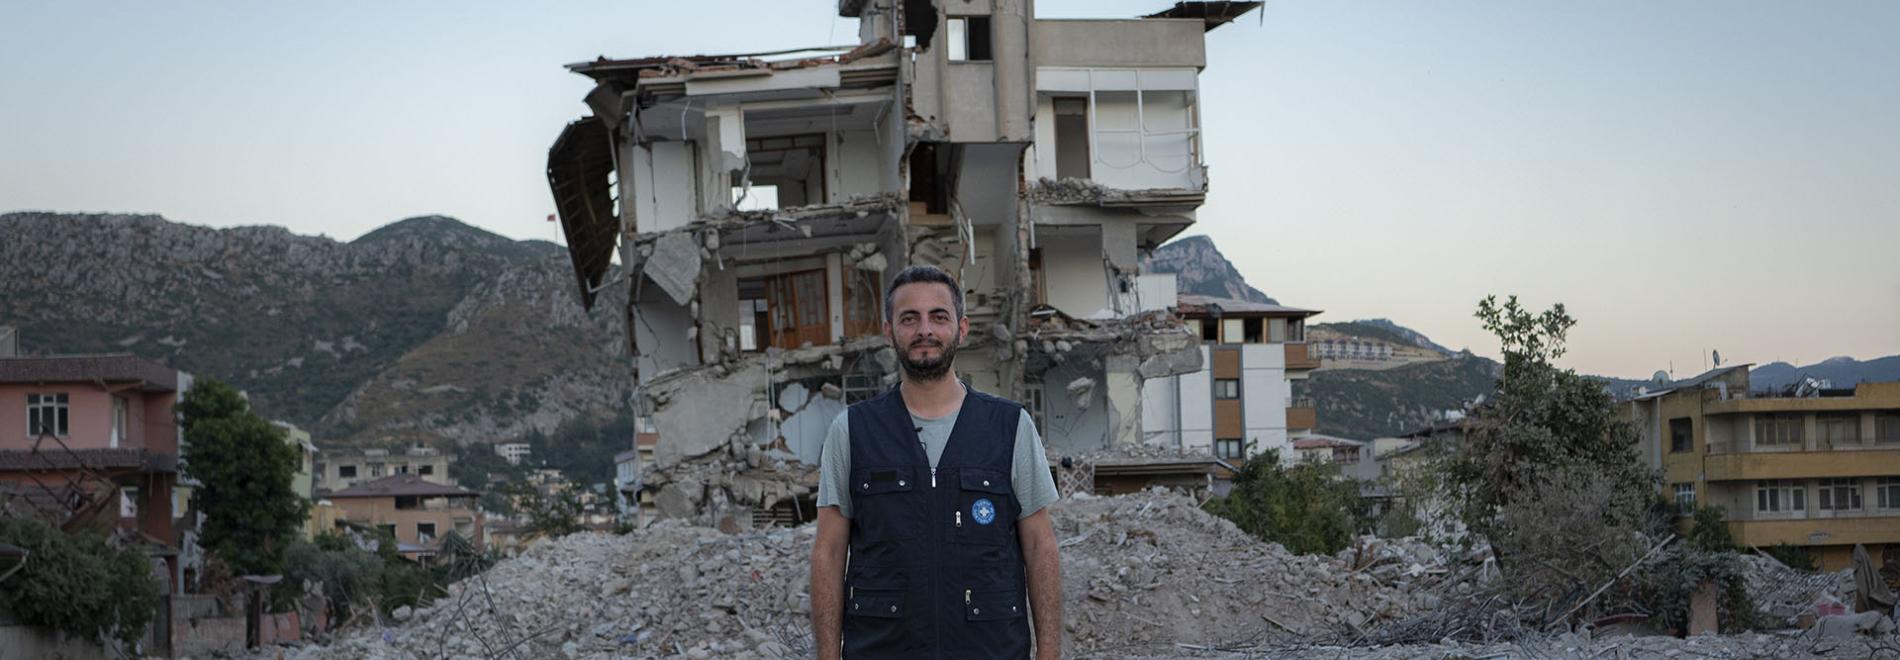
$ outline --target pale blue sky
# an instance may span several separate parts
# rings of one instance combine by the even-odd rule
[[[1210,34],[1202,102],[1213,191],[1194,232],[1210,234],[1253,284],[1289,304],[1327,309],[1322,321],[1386,315],[1452,346],[1496,353],[1469,315],[1482,294],[1517,292],[1537,307],[1562,300],[1580,320],[1567,363],[1586,371],[1637,377],[1673,363],[1679,376],[1700,370],[1711,347],[1731,360],[1812,362],[1837,354],[1872,357],[1900,350],[1900,2],[1495,2],[1280,2]],[[158,212],[175,221],[214,226],[270,223],[347,240],[400,217],[440,212],[512,237],[559,240],[543,175],[546,148],[565,122],[583,113],[588,82],[560,65],[593,57],[745,51],[853,42],[856,22],[833,18],[831,0],[517,3],[110,3],[5,1],[0,13],[0,210]],[[1042,17],[1120,17],[1152,12],[1169,2],[1039,0]]]

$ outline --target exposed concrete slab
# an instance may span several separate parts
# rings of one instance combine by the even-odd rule
[[[763,411],[754,412],[757,395],[767,386],[768,374],[762,365],[751,364],[722,378],[710,370],[685,375],[664,384],[666,400],[655,413],[654,420],[661,439],[655,450],[655,466],[661,470],[686,459],[722,449],[735,434],[742,433],[750,419],[763,415]]]
[[[679,305],[685,306],[693,299],[701,267],[700,246],[689,233],[671,233],[658,238],[643,270],[651,280],[658,285]]]

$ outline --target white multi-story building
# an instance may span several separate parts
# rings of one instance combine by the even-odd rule
[[[1219,458],[1243,460],[1270,450],[1277,452],[1282,462],[1290,463],[1295,459],[1292,440],[1311,432],[1317,421],[1313,403],[1293,399],[1291,382],[1306,378],[1319,362],[1307,353],[1304,338],[1305,319],[1321,312],[1284,306],[1180,294],[1177,310],[1192,331],[1203,339],[1204,368],[1194,373],[1148,379],[1144,384],[1143,432],[1144,444],[1211,453]]]
[[[494,445],[496,454],[507,460],[510,465],[520,465],[531,453],[531,447],[529,443],[505,443]]]

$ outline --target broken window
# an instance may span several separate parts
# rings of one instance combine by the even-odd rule
[[[1819,482],[1818,505],[1819,510],[1848,511],[1859,511],[1862,507],[1862,498],[1858,482],[1854,479],[1824,479]]]
[[[775,346],[787,350],[796,349],[808,344],[816,346],[831,344],[830,313],[824,269],[817,269],[739,281],[739,289],[742,300],[762,300],[765,304],[763,315],[755,311],[753,323],[756,341],[765,346]]]
[[[1222,459],[1238,459],[1243,458],[1244,448],[1243,441],[1237,438],[1217,439],[1214,447],[1216,457]]]
[[[1673,485],[1674,497],[1678,516],[1692,516],[1695,508],[1695,491],[1693,483],[1678,483]]]
[[[1088,102],[1086,98],[1058,98],[1053,99],[1056,161],[1056,175],[1058,179],[1090,179],[1090,144],[1087,112]]]
[[[993,59],[991,44],[991,18],[987,16],[950,17],[947,22],[948,56],[949,61],[989,61]]]
[[[1687,417],[1671,419],[1669,423],[1670,435],[1670,452],[1675,453],[1688,452],[1692,451],[1692,421]]]

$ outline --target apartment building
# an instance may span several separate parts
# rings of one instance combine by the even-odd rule
[[[398,474],[360,482],[338,491],[321,493],[321,497],[336,504],[338,522],[387,531],[397,539],[399,552],[410,559],[427,558],[437,553],[443,536],[451,530],[480,550],[486,536],[483,531],[483,517],[476,504],[480,494],[457,487],[430,481],[417,474]]]
[[[337,448],[323,451],[316,462],[316,489],[320,491],[342,491],[357,484],[391,476],[414,475],[426,481],[440,485],[453,485],[448,469],[452,459],[434,447],[415,445],[403,449],[395,450],[380,448],[359,449]]]
[[[95,527],[120,530],[143,542],[155,563],[163,562],[170,592],[177,592],[185,582],[178,550],[188,545],[176,523],[184,514],[180,477],[182,430],[174,418],[173,406],[191,383],[191,375],[127,354],[0,358],[0,515],[38,517],[65,529]]]
[[[1303,379],[1320,363],[1308,353],[1305,341],[1305,321],[1320,311],[1187,294],[1177,296],[1177,310],[1191,334],[1201,339],[1204,369],[1186,374],[1147,379],[1144,384],[1143,443],[1211,453],[1217,457],[1242,462],[1258,454],[1272,450],[1288,465],[1296,459],[1292,441],[1308,434],[1317,426],[1317,411],[1311,402],[1292,398],[1292,382]]]
[[[496,454],[506,460],[511,466],[519,465],[531,455],[533,449],[529,443],[517,442],[515,443],[502,443],[494,445],[494,450]]]
[[[1664,490],[1686,513],[1699,504],[1721,506],[1737,543],[1760,547],[1787,544],[1806,548],[1824,569],[1834,570],[1849,566],[1854,545],[1865,544],[1877,563],[1894,560],[1900,549],[1900,383],[1861,383],[1851,390],[1826,390],[1798,398],[1750,392],[1748,365],[1734,365],[1645,391],[1627,403],[1629,417],[1641,431],[1643,457],[1663,474]]]
[[[595,82],[585,101],[592,114],[566,126],[550,150],[547,170],[584,306],[610,285],[629,290],[629,352],[641,391],[640,406],[660,437],[643,488],[680,490],[666,501],[702,502],[701,481],[669,479],[679,466],[742,457],[758,479],[723,484],[721,501],[757,512],[809,496],[824,429],[845,405],[874,395],[897,380],[897,357],[881,333],[883,287],[907,264],[936,264],[960,278],[972,330],[958,357],[958,370],[978,389],[1024,401],[1050,429],[1045,442],[1059,451],[1088,451],[1141,440],[1142,380],[1200,370],[1201,347],[1166,311],[1173,302],[1172,278],[1142,273],[1140,256],[1191,226],[1209,185],[1201,148],[1199,73],[1206,65],[1205,33],[1259,6],[1258,2],[1187,2],[1151,16],[1116,20],[1038,19],[1031,0],[962,0],[952,3],[840,0],[837,15],[860,20],[857,47],[790,52],[599,59],[567,67]]]

